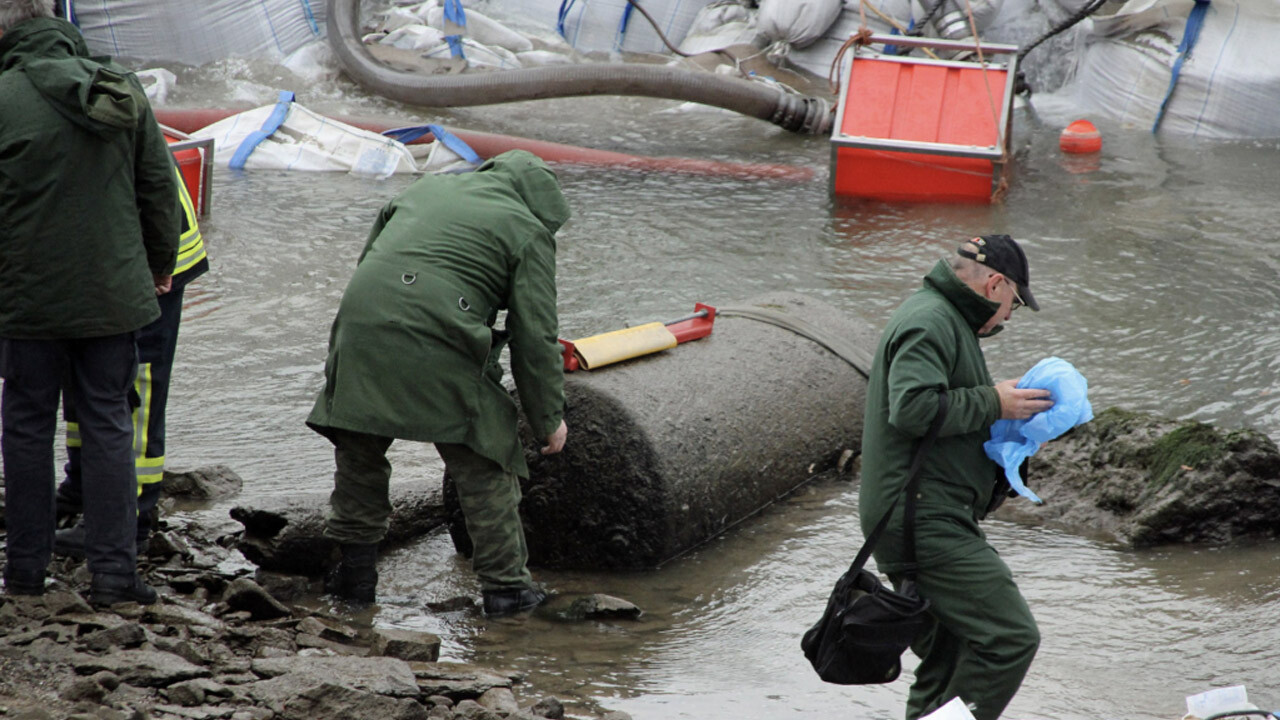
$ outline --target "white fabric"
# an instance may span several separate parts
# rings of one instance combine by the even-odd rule
[[[760,0],[756,26],[769,41],[784,42],[795,48],[806,47],[822,37],[840,15],[843,8],[843,0]]]
[[[73,9],[87,44],[94,53],[147,61],[179,62],[191,65],[201,65],[234,56],[286,56],[324,33],[326,4],[321,0],[256,0],[250,3],[239,0],[74,0]]]
[[[481,13],[464,6],[466,22],[464,36],[486,46],[498,46],[516,53],[525,52],[533,50],[533,44],[528,38]],[[427,13],[428,25],[444,32],[445,21],[443,8],[432,8]]]
[[[627,0],[575,0],[565,19],[565,39],[576,49],[583,51],[607,51],[620,50],[629,52],[662,53],[669,52],[648,21],[637,11],[632,12],[625,33],[619,34],[621,20],[628,6]],[[647,12],[651,15],[670,42],[678,46],[701,9],[714,0],[647,0],[641,3]],[[514,8],[524,7],[526,16],[555,28],[560,0],[513,0],[507,4]],[[542,11],[536,16],[526,11]]]
[[[757,14],[737,0],[721,0],[705,7],[700,11],[683,39],[677,44],[680,51],[691,55],[723,49],[734,45],[747,44],[763,47],[767,42],[757,26]]]
[[[350,172],[375,177],[386,177],[393,174],[418,172],[418,167],[404,143],[321,116],[294,102],[279,129],[259,143],[243,165],[246,170],[271,169]],[[246,137],[259,130],[275,109],[274,103],[223,119],[192,134],[193,138],[213,138],[215,143],[215,158],[220,165],[227,166]]]
[[[1280,138],[1280,114],[1275,109],[1280,93],[1280,66],[1269,51],[1280,36],[1280,5],[1272,0],[1211,0],[1197,43],[1183,65],[1159,131],[1205,138]],[[1128,3],[1116,14],[1094,17],[1077,60],[1074,85],[1081,108],[1129,125],[1150,129],[1166,95],[1193,0],[1142,0]]]

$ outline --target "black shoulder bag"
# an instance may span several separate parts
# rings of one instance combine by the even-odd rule
[[[938,411],[914,456],[905,490],[904,545],[908,566],[900,593],[884,585],[876,574],[863,569],[901,496],[895,499],[868,537],[850,567],[837,582],[821,618],[802,638],[801,647],[817,673],[825,682],[848,685],[889,683],[901,673],[901,656],[927,622],[928,600],[918,597],[915,587],[915,503],[923,459],[937,435],[947,409],[947,393],[939,393]]]

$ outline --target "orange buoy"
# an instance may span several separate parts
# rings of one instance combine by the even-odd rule
[[[1081,119],[1071,123],[1062,131],[1059,141],[1060,148],[1063,152],[1077,154],[1094,153],[1100,151],[1102,144],[1102,139],[1099,131],[1089,120]]]

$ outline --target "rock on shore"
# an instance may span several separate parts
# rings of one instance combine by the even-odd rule
[[[1136,547],[1175,543],[1222,543],[1280,538],[1280,450],[1268,436],[1252,429],[1225,431],[1200,422],[1176,420],[1111,408],[1097,415],[1095,419],[1044,445],[1031,460],[1029,484],[1046,503],[1038,508],[1021,499],[1009,500],[998,513],[1003,518],[1051,523],[1082,534],[1099,535]]]
[[[102,611],[86,602],[89,576],[82,560],[54,559],[44,597],[0,595],[0,716],[30,720],[143,720],[329,720],[367,718],[394,720],[528,720],[565,717],[564,704],[552,697],[517,699],[521,673],[439,661],[440,638],[425,632],[359,627],[341,616],[290,605],[289,599],[314,590],[305,578],[254,570],[236,551],[228,549],[238,534],[229,520],[223,528],[203,526],[189,516],[168,517],[142,564],[145,576],[160,592],[160,602],[149,607],[126,603]]]

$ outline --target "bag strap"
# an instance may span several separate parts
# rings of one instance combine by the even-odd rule
[[[910,562],[909,577],[914,577],[915,565],[914,519],[915,513],[915,497],[919,482],[919,474],[924,458],[938,434],[947,411],[948,397],[944,390],[939,392],[938,410],[928,430],[918,446],[909,470],[908,481],[904,491],[907,496],[905,538],[905,545]],[[856,574],[864,566],[886,526],[902,494],[898,494],[865,541],[846,574]]]

